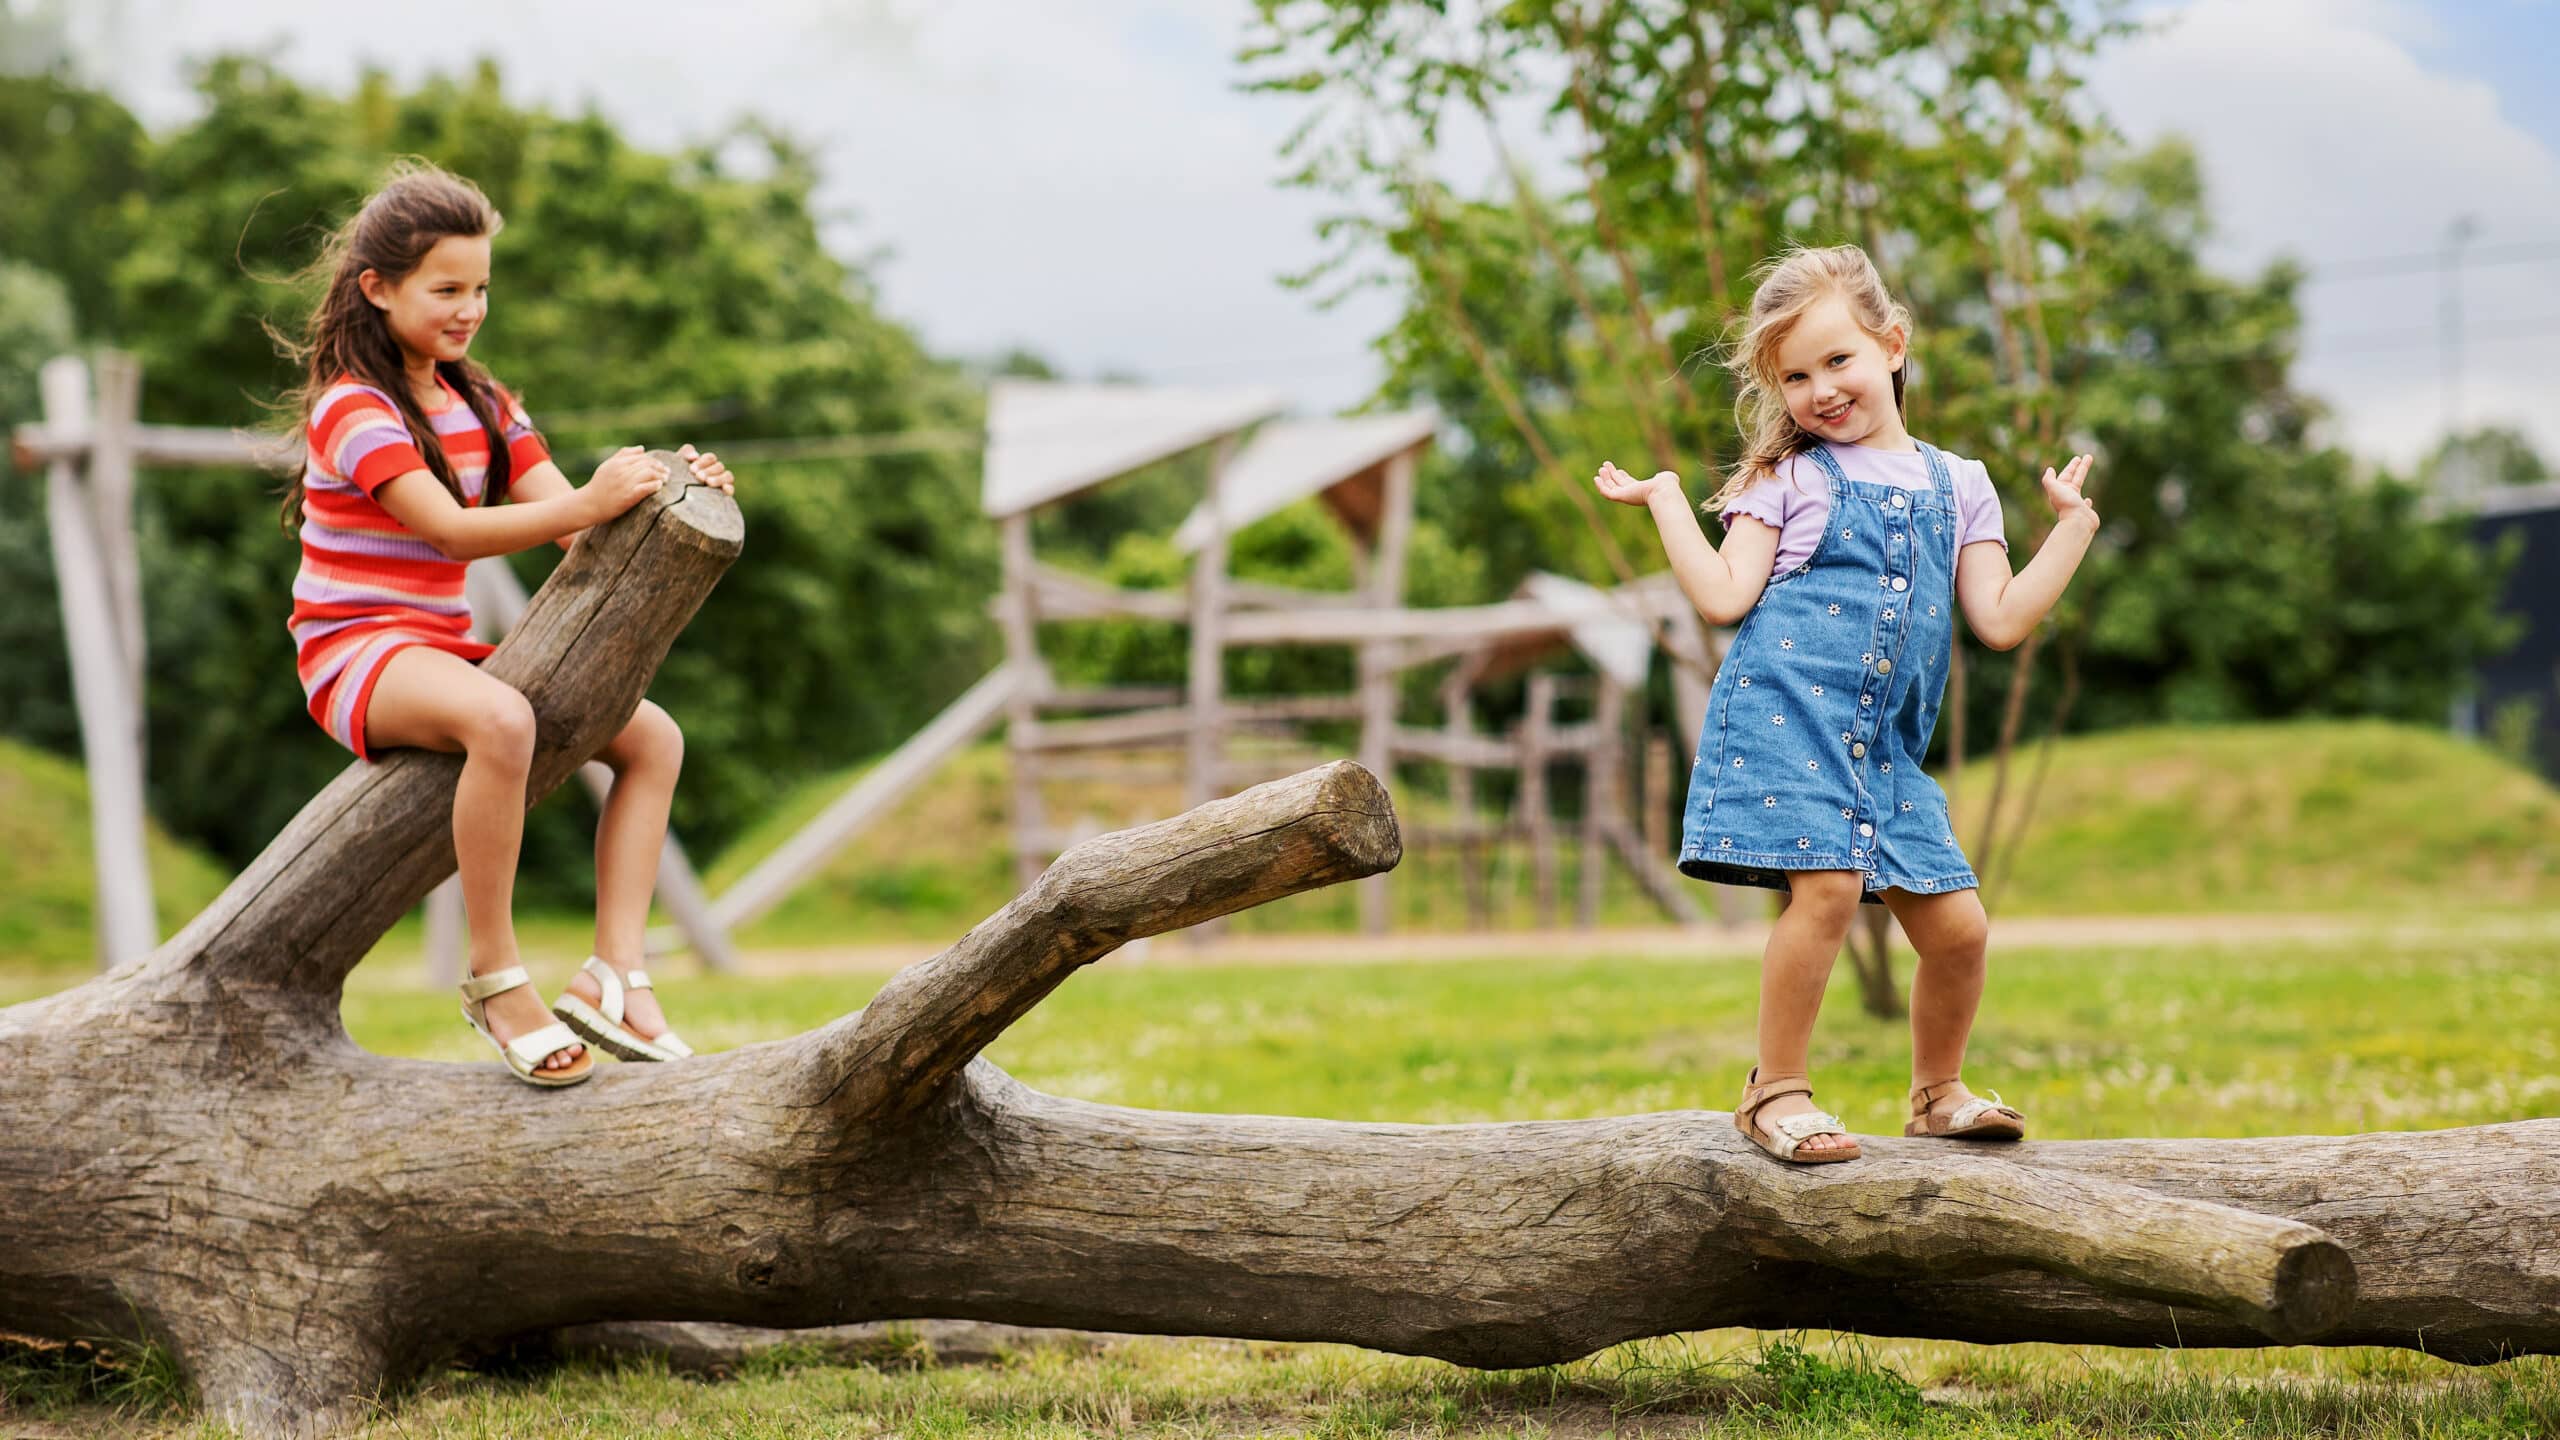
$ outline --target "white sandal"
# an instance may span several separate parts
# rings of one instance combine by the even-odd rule
[[[507,1042],[500,1042],[487,1026],[484,1007],[489,997],[531,984],[526,970],[518,964],[484,976],[470,976],[460,986],[462,1018],[496,1048],[510,1071],[529,1084],[549,1088],[563,1087],[587,1080],[593,1071],[594,1056],[582,1053],[570,1066],[546,1070],[538,1068],[544,1059],[581,1043],[568,1027],[557,1023],[543,1026]]]
[[[590,956],[580,968],[596,976],[600,986],[600,1004],[591,1005],[579,996],[565,991],[552,1007],[552,1012],[580,1037],[625,1061],[670,1061],[690,1057],[695,1053],[670,1029],[654,1039],[643,1038],[622,1024],[626,1011],[625,991],[653,990],[653,982],[644,970],[634,969],[623,975],[598,956]]]

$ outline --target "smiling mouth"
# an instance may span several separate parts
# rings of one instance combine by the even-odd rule
[[[1835,425],[1846,419],[1856,402],[1843,402],[1835,411],[1816,411],[1816,417],[1819,422],[1826,425]]]

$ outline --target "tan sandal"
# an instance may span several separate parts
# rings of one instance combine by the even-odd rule
[[[567,1026],[557,1023],[542,1026],[507,1042],[499,1042],[486,1024],[485,1009],[487,998],[531,983],[527,971],[519,964],[486,975],[467,978],[460,986],[462,1016],[469,1025],[493,1045],[510,1071],[529,1084],[549,1088],[568,1086],[588,1079],[595,1065],[593,1053],[582,1054],[569,1066],[544,1071],[538,1067],[545,1058],[581,1043]]]
[[[600,989],[600,1004],[592,1005],[566,990],[551,1008],[556,1017],[580,1037],[625,1061],[667,1062],[691,1057],[695,1052],[669,1028],[653,1039],[642,1037],[623,1023],[626,1012],[626,992],[653,989],[651,977],[641,968],[620,974],[598,956],[590,956],[580,968],[596,976]]]
[[[1849,1135],[1844,1124],[1838,1116],[1817,1111],[1779,1118],[1768,1130],[1754,1127],[1751,1119],[1772,1100],[1799,1093],[1810,1099],[1813,1091],[1807,1078],[1795,1077],[1758,1084],[1756,1064],[1747,1080],[1742,1102],[1734,1113],[1735,1127],[1749,1140],[1779,1160],[1797,1164],[1829,1163],[1859,1158],[1862,1152],[1853,1138],[1848,1145],[1797,1153],[1805,1140],[1821,1134]]]
[[[1906,1123],[1904,1134],[1910,1137],[2015,1141],[2023,1138],[2025,1129],[2023,1113],[2005,1104],[1994,1090],[1989,1099],[1974,1097],[1948,1113],[1935,1113],[1931,1107],[1956,1081],[1950,1080],[1916,1088],[1910,1093],[1914,1117]]]

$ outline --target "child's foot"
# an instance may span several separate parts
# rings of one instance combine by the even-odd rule
[[[1909,1098],[1912,1118],[1906,1123],[1905,1136],[1994,1140],[2016,1140],[2024,1137],[2023,1114],[2001,1101],[1996,1090],[1989,1099],[1978,1098],[1958,1079],[1913,1085]]]
[[[1810,1081],[1804,1077],[1781,1077],[1762,1083],[1755,1065],[1734,1116],[1737,1128],[1751,1141],[1779,1159],[1799,1163],[1833,1162],[1859,1158],[1860,1148],[1838,1117],[1822,1112],[1812,1103]]]
[[[502,1046],[557,1022],[532,984],[522,984],[486,997],[480,1004],[482,1019],[492,1037]],[[573,1040],[546,1055],[532,1066],[537,1073],[556,1074],[569,1071],[583,1063],[587,1047]],[[475,961],[470,970],[474,977],[493,974],[518,964],[512,955],[491,957],[484,963]]]
[[[670,1031],[662,1009],[651,988],[633,989],[623,986],[623,1013],[619,1024],[643,1040],[656,1041]],[[566,991],[592,1006],[600,1005],[603,998],[602,981],[583,967],[569,982]],[[626,975],[638,967],[607,963],[619,974]]]

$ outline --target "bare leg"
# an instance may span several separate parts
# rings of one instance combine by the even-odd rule
[[[644,699],[630,721],[597,757],[615,772],[615,779],[605,803],[596,836],[597,906],[594,953],[621,972],[644,968],[645,930],[674,791],[684,756],[681,731],[663,709]],[[653,991],[626,992],[624,1025],[644,1039],[655,1039],[669,1029]],[[601,984],[583,971],[570,981],[569,990],[594,1005],[601,997]]]
[[[519,857],[535,731],[534,713],[521,693],[456,656],[422,645],[399,650],[385,665],[368,703],[365,724],[368,749],[421,748],[466,756],[453,803],[453,834],[469,933],[471,973],[479,976],[519,963],[511,912],[512,885]],[[484,1012],[491,1031],[503,1043],[554,1022],[535,988],[525,986],[488,998]],[[565,1069],[583,1053],[585,1047],[573,1044],[546,1056],[537,1069]]]
[[[1933,1097],[1933,1109],[1951,1111],[1973,1097],[1958,1079],[1986,983],[1988,922],[1977,892],[1970,889],[1926,896],[1897,890],[1885,892],[1885,900],[1919,956],[1910,994],[1913,1046],[1913,1089],[1952,1083],[1948,1092]]]
[[[1809,1041],[1831,970],[1847,934],[1862,892],[1862,876],[1850,871],[1791,872],[1789,898],[1772,931],[1763,958],[1757,1040],[1759,1081],[1809,1076]],[[1772,1099],[1753,1119],[1763,1130],[1789,1115],[1818,1111],[1820,1107],[1801,1094]],[[1799,1147],[1800,1153],[1849,1147],[1854,1141],[1832,1132],[1808,1137]]]

